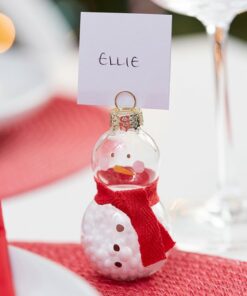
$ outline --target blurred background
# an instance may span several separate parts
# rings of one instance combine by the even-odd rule
[[[80,18],[80,11],[109,12],[169,13],[148,0],[21,0],[1,0],[0,5],[0,197],[15,197],[4,201],[8,233],[10,239],[63,240],[77,241],[82,213],[92,198],[95,191],[92,174],[89,166],[91,151],[97,138],[108,128],[108,115],[106,110],[76,105],[78,66],[78,42]],[[172,209],[176,200],[189,198],[196,199],[206,199],[214,193],[217,178],[215,128],[213,62],[209,44],[203,25],[194,18],[171,13],[173,17],[173,32],[170,111],[144,110],[145,128],[156,140],[160,148],[163,158],[160,171],[161,181],[159,187],[163,203]],[[236,151],[236,163],[238,178],[242,188],[247,192],[247,142],[242,133],[246,122],[247,32],[247,13],[242,13],[236,17],[231,25],[228,58],[229,81]],[[43,222],[44,211],[47,221],[53,221],[46,227]],[[61,229],[61,224],[68,215],[68,208],[71,214]],[[56,221],[54,221],[54,210],[56,210]]]
[[[70,1],[62,0],[54,0],[55,5],[56,4],[68,21],[78,37],[79,19],[80,19],[78,11],[113,12],[122,12],[151,13],[171,13],[173,16],[173,34],[174,36],[186,34],[191,34],[205,31],[204,28],[199,21],[194,18],[188,17],[170,12],[166,11],[155,4],[148,0],[133,0],[125,1],[119,0],[99,1],[101,0],[95,1],[90,0],[84,1],[79,1],[74,0]],[[242,30],[247,26],[247,13],[244,13],[236,17],[231,27],[231,33],[232,35],[242,39],[247,40],[247,34],[246,30]]]

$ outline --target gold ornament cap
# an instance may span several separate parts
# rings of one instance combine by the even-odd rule
[[[130,129],[138,129],[142,124],[143,126],[143,114],[140,108],[136,108],[136,98],[134,94],[128,91],[121,91],[116,95],[115,100],[115,108],[111,110],[111,126],[113,130],[120,130],[127,131]],[[120,96],[120,95],[125,94],[123,93],[130,95],[133,99],[134,103],[132,107],[119,107],[118,100]]]

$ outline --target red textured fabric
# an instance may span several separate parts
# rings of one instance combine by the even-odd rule
[[[16,194],[39,187],[66,176],[84,167],[90,163],[92,149],[99,136],[109,128],[109,116],[107,111],[103,109],[91,106],[78,106],[75,101],[55,98],[40,110],[27,119],[20,122],[12,126],[0,131],[0,198],[2,198]]]
[[[90,266],[80,245],[76,244],[17,243],[16,245],[46,257],[63,265],[72,271],[85,278],[91,285],[95,287],[105,296],[201,296],[243,296],[247,295],[247,262],[244,262],[211,256],[197,254],[179,251],[174,248],[162,269],[149,278],[139,280],[132,282],[117,282],[103,277],[97,274],[94,269]]]
[[[132,225],[137,233],[143,266],[148,266],[165,259],[166,257],[165,253],[172,248],[175,244],[167,231],[164,227],[158,220],[152,211],[151,206],[158,202],[159,199],[157,195],[157,180],[150,185],[144,188],[120,191],[113,191],[95,178],[97,185],[97,193],[95,197],[96,202],[101,205],[110,204],[122,211],[130,218]]]
[[[1,201],[0,202],[0,295],[3,296],[14,296],[14,291],[11,271],[9,258],[7,244],[6,235],[3,218],[2,214],[2,210]]]

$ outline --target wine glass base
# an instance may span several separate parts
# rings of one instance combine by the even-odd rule
[[[176,206],[172,208],[171,215],[172,220],[171,222],[173,233],[177,248],[187,251],[207,253],[209,254],[222,255],[232,254],[240,252],[244,253],[245,259],[247,259],[247,208],[243,204],[241,209],[240,207],[238,215],[236,210],[232,216],[222,206],[222,202],[218,202],[214,197],[213,200],[203,204],[191,202],[185,203],[177,202]]]

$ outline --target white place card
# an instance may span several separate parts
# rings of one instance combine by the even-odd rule
[[[78,99],[78,104],[94,105],[113,106],[115,95],[121,91],[130,91],[137,97],[137,107],[159,109],[169,109],[171,42],[171,25],[172,17],[168,15],[113,13],[87,13],[81,12],[80,43]]]

